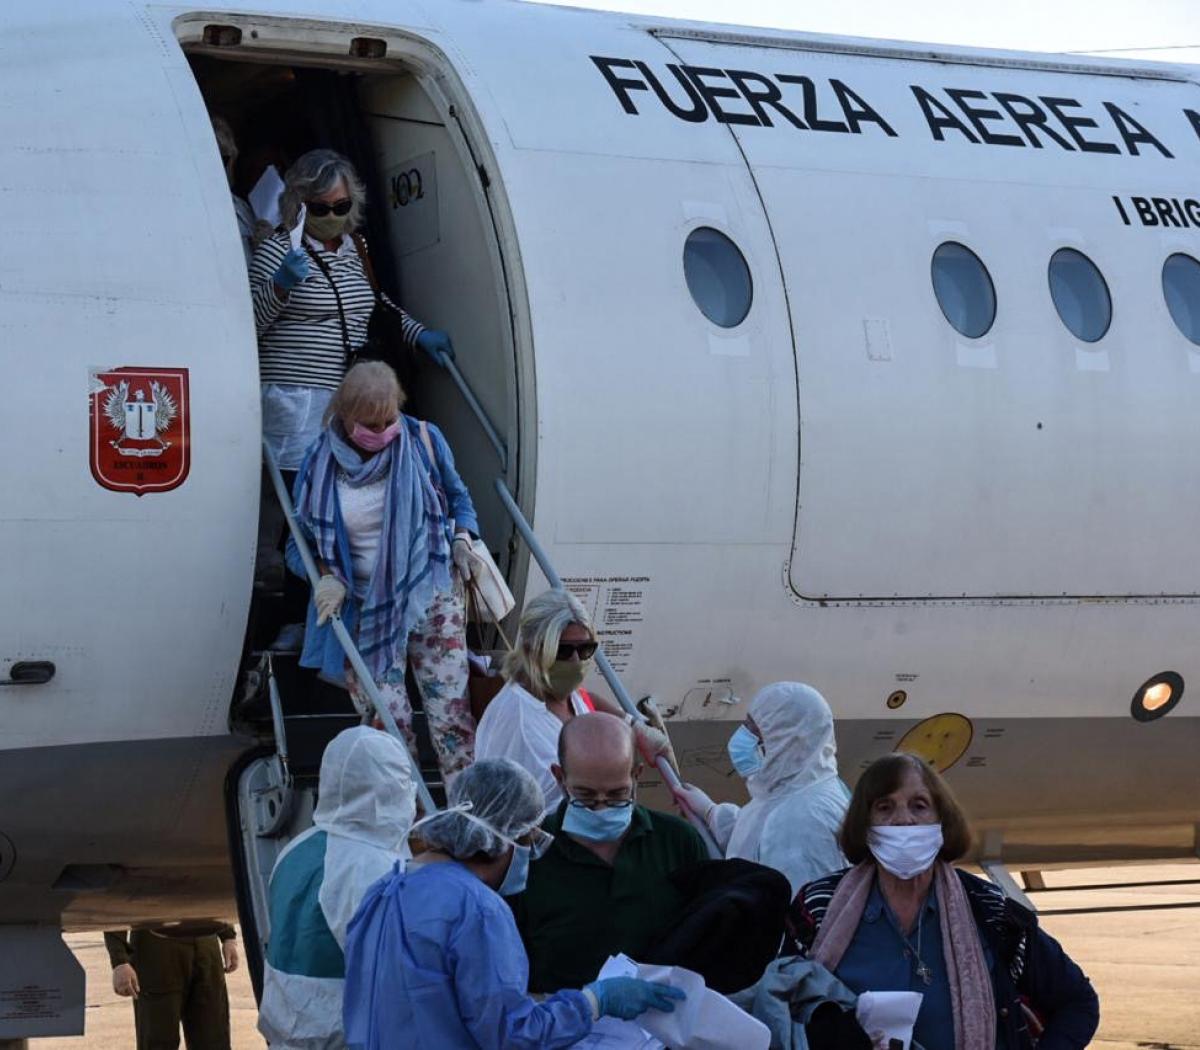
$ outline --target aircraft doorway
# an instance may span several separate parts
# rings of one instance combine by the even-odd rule
[[[311,37],[315,50],[324,34],[310,26],[245,27],[225,37],[256,43],[249,53],[216,42],[206,28],[182,19],[176,26],[208,112],[230,124],[239,150],[232,177],[232,193],[245,201],[269,164],[283,174],[299,155],[313,148],[335,149],[350,159],[366,185],[368,198],[364,228],[373,268],[385,292],[416,319],[451,334],[458,368],[499,436],[500,454],[449,374],[419,354],[406,381],[409,414],[435,422],[445,434],[478,513],[482,536],[511,580],[520,579],[512,526],[492,481],[502,475],[510,487],[518,488],[517,455],[522,402],[521,359],[517,352],[514,272],[505,266],[504,228],[494,214],[483,158],[476,158],[460,118],[465,108],[442,93],[444,82],[425,65],[395,60],[320,57],[296,48],[299,37]],[[257,735],[267,746],[245,753],[229,772],[226,786],[227,824],[248,964],[259,988],[269,924],[266,893],[270,871],[288,844],[311,825],[320,760],[328,740],[360,719],[345,691],[298,667],[296,653],[264,652],[280,623],[278,595],[260,594],[256,586],[238,695],[234,698],[230,724]],[[414,721],[425,767],[435,766],[417,712]],[[273,724],[267,675],[275,676],[278,719]],[[532,469],[531,455],[520,458],[521,476]],[[266,41],[280,39],[278,53]]]

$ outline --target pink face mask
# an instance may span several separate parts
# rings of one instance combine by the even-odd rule
[[[364,451],[379,452],[388,446],[398,435],[400,431],[400,421],[398,420],[380,432],[373,431],[359,423],[355,423],[349,436],[352,442]]]

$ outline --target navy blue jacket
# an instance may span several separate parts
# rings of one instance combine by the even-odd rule
[[[984,880],[956,868],[965,889],[980,932],[996,960],[991,977],[997,1018],[997,1047],[1006,1050],[1076,1050],[1087,1047],[1099,1024],[1099,1000],[1089,980],[1053,937],[1040,929],[1035,913],[1004,896],[1001,890]],[[842,871],[807,884],[794,899],[789,918],[792,939],[789,950],[806,953],[813,943],[834,892],[846,872]],[[825,1009],[816,1025],[810,1024],[808,1034],[812,1050],[835,1046],[840,1050],[872,1045],[852,1017]],[[1036,1036],[1026,1010],[1031,1008],[1045,1028]]]

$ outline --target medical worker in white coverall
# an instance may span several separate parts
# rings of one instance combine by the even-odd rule
[[[728,749],[735,770],[745,778],[752,800],[744,806],[714,802],[703,790],[689,785],[679,791],[692,811],[703,818],[727,858],[742,858],[773,867],[789,878],[793,894],[809,881],[849,866],[838,845],[838,835],[851,795],[838,775],[833,718],[828,704],[817,690],[803,683],[783,682],[766,686],[751,701],[744,724],[731,736]]]
[[[271,1050],[342,1050],[346,1046],[342,1022],[347,927],[369,887],[409,856],[407,837],[414,821],[416,791],[406,751],[396,739],[374,728],[359,726],[342,731],[326,747],[320,768],[319,799],[313,818],[314,826],[292,842],[277,861],[271,876],[269,895],[270,926],[259,1027]]]

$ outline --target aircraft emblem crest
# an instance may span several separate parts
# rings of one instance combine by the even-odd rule
[[[90,467],[97,484],[113,491],[132,492],[139,497],[147,492],[167,492],[181,485],[190,471],[190,410],[187,368],[120,367],[92,370],[90,393]]]

